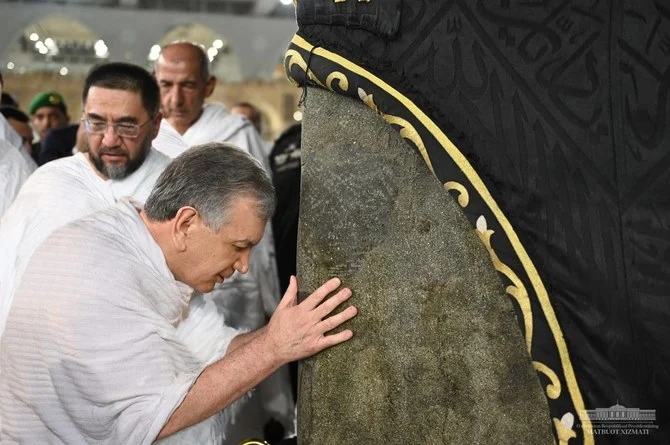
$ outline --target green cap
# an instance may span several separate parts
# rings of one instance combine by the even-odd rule
[[[62,95],[53,91],[49,91],[40,93],[33,98],[29,105],[29,114],[34,115],[37,110],[42,107],[46,107],[46,106],[59,108],[63,113],[63,114],[67,115],[67,111],[65,103]]]

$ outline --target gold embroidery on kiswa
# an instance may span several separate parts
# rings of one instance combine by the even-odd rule
[[[453,181],[447,181],[443,186],[446,191],[455,190],[459,193],[457,200],[460,206],[465,209],[469,203],[469,193],[465,187],[461,184],[457,182]]]
[[[308,78],[314,82],[321,87],[326,88],[326,86],[321,82],[318,79],[310,70],[308,70],[307,64],[301,54],[294,50],[288,50],[285,54],[285,58],[288,60],[287,65],[287,69],[290,71],[293,66],[296,65],[303,71],[307,74]],[[289,77],[289,80],[296,86],[298,86],[296,82]]]
[[[512,284],[506,287],[506,292],[513,297],[514,297],[522,312],[525,331],[525,336],[527,351],[531,354],[533,330],[533,321],[531,305],[529,295],[525,286],[514,271],[500,260],[491,245],[491,238],[494,233],[493,230],[488,229],[485,217],[483,215],[478,218],[476,225],[477,229],[476,232],[482,242],[488,251],[495,270],[504,275]]]
[[[435,175],[435,172],[421,136],[411,123],[406,120],[396,116],[382,113],[378,108],[374,102],[373,96],[366,93],[363,89],[359,88],[358,91],[359,98],[364,102],[364,104],[374,111],[380,113],[383,118],[390,124],[399,126],[401,129],[399,133],[401,137],[408,140],[414,144],[424,160],[433,175]]]
[[[344,74],[340,72],[335,71],[328,75],[326,82],[326,86],[329,90],[334,91],[332,87],[333,81],[337,80],[339,88],[343,91],[347,91],[349,87],[349,83],[347,78]]]
[[[573,425],[568,426],[566,423],[570,423],[574,424],[574,416],[568,412],[561,420],[554,418],[552,419],[554,424],[559,441],[558,445],[568,445],[569,440],[578,437],[576,433],[572,428]]]
[[[420,135],[411,123],[401,117],[385,114],[382,113],[382,117],[390,124],[401,127],[400,136],[412,142],[417,148],[433,175],[435,176],[435,172],[430,158],[427,153],[425,145]]]
[[[548,397],[554,400],[560,396],[561,390],[561,384],[557,374],[546,365],[542,363],[537,361],[533,361],[533,365],[536,370],[541,373],[548,377],[550,381],[545,390]]]
[[[374,102],[374,98],[372,94],[367,94],[363,89],[359,87],[357,91],[358,91],[358,95],[359,97],[363,102],[363,103],[375,112],[381,114],[378,109],[375,103]]]

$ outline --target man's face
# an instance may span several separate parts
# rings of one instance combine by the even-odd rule
[[[101,135],[87,132],[87,143],[89,150],[89,158],[100,174],[106,179],[120,179],[128,176],[139,168],[149,153],[152,141],[156,137],[161,117],[159,113],[153,118],[142,105],[140,94],[129,91],[110,89],[94,86],[89,91],[86,103],[84,105],[84,119],[99,124],[109,124]],[[136,138],[119,136],[112,124],[134,125],[139,126],[139,132]]]
[[[229,222],[216,233],[205,226],[199,213],[189,227],[186,248],[178,272],[174,271],[179,280],[187,284],[200,292],[206,293],[211,291],[217,283],[221,283],[236,271],[244,274],[248,271],[251,248],[260,242],[264,232],[266,221],[258,217],[255,205],[256,201],[252,198],[244,197],[238,197],[232,203],[229,212]]]
[[[181,46],[167,47],[157,61],[155,76],[160,88],[161,98],[161,111],[164,117],[180,134],[184,134],[187,130],[200,116],[205,99],[211,95],[216,82],[215,78],[203,79],[197,56],[193,48],[189,49]]]
[[[37,109],[32,117],[32,122],[35,129],[39,135],[41,140],[43,140],[50,129],[63,127],[67,125],[69,120],[68,116],[63,113],[59,107],[45,106]]]
[[[33,132],[30,126],[27,122],[22,122],[8,117],[7,121],[12,127],[20,136],[22,140],[22,145],[28,154],[32,155],[32,148]]]

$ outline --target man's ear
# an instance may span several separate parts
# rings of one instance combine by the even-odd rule
[[[216,84],[217,80],[215,76],[211,75],[207,80],[205,86],[205,93],[204,98],[208,98],[213,94]]]
[[[172,221],[172,237],[174,245],[178,252],[182,252],[186,250],[188,242],[188,238],[192,235],[192,231],[198,219],[198,211],[194,208],[190,206],[186,206],[179,209]]]
[[[159,112],[157,112],[153,119],[153,133],[151,138],[152,140],[156,138],[158,134],[160,129],[160,125],[162,118],[162,114],[159,110]]]

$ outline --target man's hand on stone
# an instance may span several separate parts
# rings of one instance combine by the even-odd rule
[[[290,362],[311,356],[327,348],[348,340],[353,336],[352,330],[347,329],[331,334],[326,334],[357,315],[357,307],[351,306],[336,314],[329,316],[338,306],[350,298],[352,294],[351,289],[343,288],[330,297],[326,298],[340,286],[341,282],[338,278],[331,279],[323,284],[298,305],[297,290],[297,279],[292,276],[287,290],[275,311],[267,327],[267,338],[271,345],[270,349],[281,362]]]

